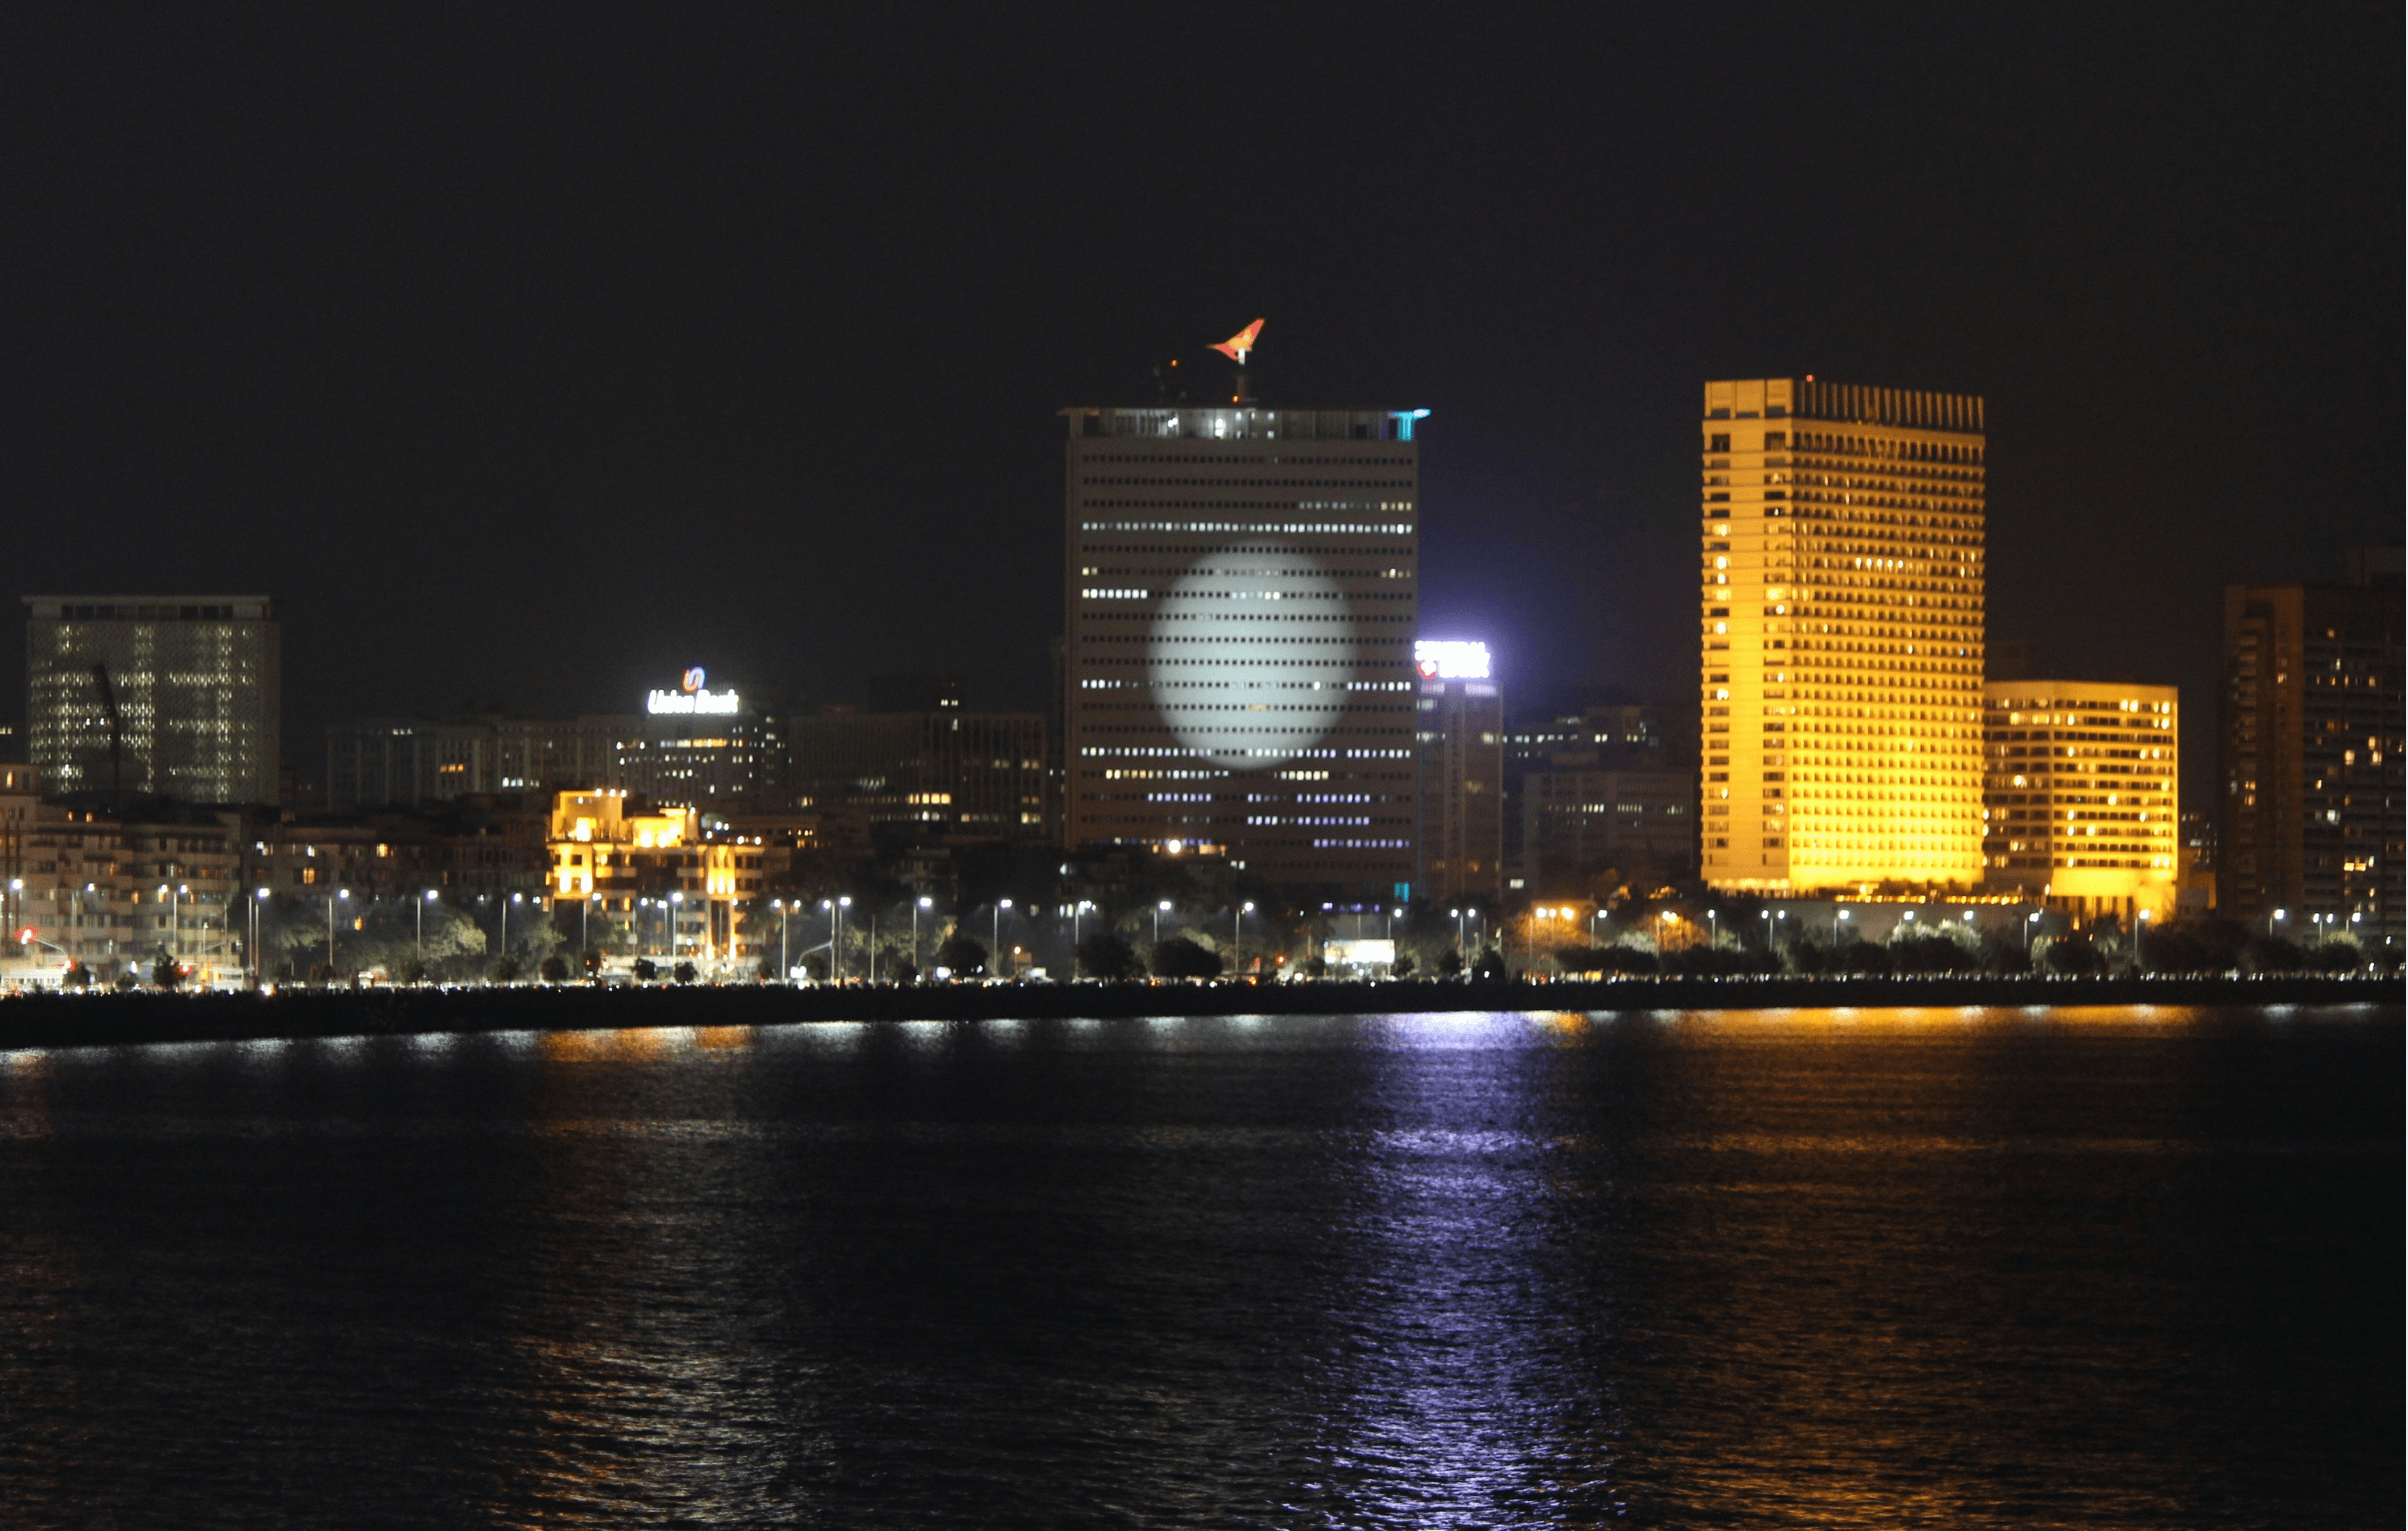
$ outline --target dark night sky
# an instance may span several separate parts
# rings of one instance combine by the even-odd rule
[[[528,714],[621,709],[688,663],[814,699],[853,697],[872,670],[958,669],[983,703],[1037,706],[1059,609],[1060,405],[1150,401],[1149,366],[1268,315],[1257,384],[1269,402],[1427,406],[1425,631],[1492,639],[1522,696],[1587,682],[1676,695],[1693,683],[1694,418],[1703,377],[1802,373],[1989,397],[1993,639],[2033,638],[2051,669],[2181,683],[2193,791],[2204,760],[2222,579],[2336,575],[2343,548],[2401,533],[2401,18],[2397,6],[1882,10],[1606,8],[1462,27],[1440,12],[1114,7],[1046,22],[1000,7],[762,30],[721,11],[456,10],[365,20],[353,6],[252,30],[75,8],[19,9],[0,25],[0,482],[17,591],[268,591],[286,604],[288,756],[310,769],[327,720],[491,700]],[[0,665],[21,691],[15,620]]]

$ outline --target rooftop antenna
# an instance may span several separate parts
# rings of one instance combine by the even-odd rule
[[[1215,344],[1210,348],[1232,358],[1238,364],[1231,403],[1241,405],[1253,403],[1246,369],[1249,355],[1266,321],[1258,317],[1229,340]]]

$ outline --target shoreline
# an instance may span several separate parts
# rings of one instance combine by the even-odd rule
[[[1256,986],[1237,982],[821,987],[735,986],[389,988],[250,994],[115,994],[17,997],[0,1004],[0,1050],[442,1033],[753,1026],[831,1022],[971,1021],[1009,1019],[1135,1019],[1164,1016],[1396,1014],[1549,1010],[1602,1013],[1671,1010],[1859,1009],[2132,1005],[2212,1006],[2402,1004],[2403,988],[2396,979],[2285,974],[2271,977],[2161,977],[1624,978],[1596,981],[1333,981]]]

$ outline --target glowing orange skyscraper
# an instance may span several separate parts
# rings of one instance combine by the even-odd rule
[[[1702,430],[1700,854],[1704,876],[1714,886],[1779,892],[1891,882],[1975,884],[1983,876],[1984,409],[1980,397],[1825,383],[1808,376],[1707,382]]]

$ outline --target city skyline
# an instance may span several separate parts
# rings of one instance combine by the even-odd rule
[[[2209,729],[2222,582],[2328,576],[2345,548],[2393,530],[2397,493],[2370,450],[2397,418],[2395,238],[2361,186],[2386,135],[2367,15],[2194,20],[2177,34],[2104,18],[1918,17],[1906,28],[1773,15],[1701,31],[1671,17],[1374,34],[1308,19],[1274,33],[1232,115],[1219,76],[1176,61],[1224,51],[1155,22],[1038,38],[982,29],[974,56],[837,28],[665,43],[644,26],[568,39],[503,23],[401,49],[331,19],[308,31],[172,19],[131,38],[90,20],[24,27],[10,108],[29,122],[110,122],[0,170],[18,293],[0,503],[29,528],[111,527],[104,580],[75,537],[30,538],[23,590],[221,588],[274,592],[291,628],[289,755],[332,721],[496,702],[519,713],[615,711],[674,666],[800,678],[964,666],[989,707],[1038,707],[1054,619],[1024,593],[1050,578],[1057,471],[1046,426],[1064,398],[1142,406],[1170,354],[1213,375],[1208,342],[1267,314],[1251,364],[1266,404],[1406,398],[1429,407],[1426,628],[1487,638],[1522,698],[1592,681],[1655,697],[1687,691],[1674,572],[1687,560],[1687,479],[1677,440],[1701,378],[1811,373],[1985,396],[1992,412],[1993,637],[2042,643],[2041,669],[2178,685]],[[1168,167],[1159,149],[1204,121],[1221,131],[1232,175]],[[1831,112],[1797,120],[1772,85],[1798,71],[1822,81]],[[996,91],[1033,70],[1061,84],[1058,105]]]

